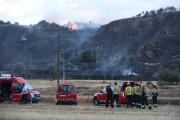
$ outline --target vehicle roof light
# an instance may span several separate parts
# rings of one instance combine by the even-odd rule
[[[2,77],[11,77],[11,74],[1,74]]]

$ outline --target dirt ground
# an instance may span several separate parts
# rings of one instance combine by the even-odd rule
[[[23,105],[18,102],[10,102],[6,101],[0,104],[0,120],[40,120],[60,120],[58,119],[67,120],[110,120],[115,119],[128,120],[126,119],[135,120],[151,120],[155,119],[160,120],[179,120],[180,116],[180,86],[170,85],[163,87],[162,88],[158,87],[159,92],[158,101],[159,107],[151,110],[145,109],[144,110],[135,108],[133,109],[127,109],[125,105],[121,105],[120,108],[116,108],[112,109],[111,107],[105,109],[105,105],[94,106],[93,101],[93,95],[100,90],[101,90],[106,86],[108,82],[116,82],[111,80],[104,84],[102,80],[72,80],[64,81],[70,83],[75,83],[76,89],[80,91],[78,95],[78,105],[55,105],[55,93],[57,84],[56,80],[52,81],[46,80],[28,80],[29,83],[37,90],[41,93],[42,101],[38,103],[34,103],[31,105],[30,103]],[[117,80],[118,84],[121,84],[125,81],[118,81]],[[151,98],[148,99],[151,105]],[[151,90],[153,88],[150,88],[150,92]],[[62,83],[62,80],[59,82]]]

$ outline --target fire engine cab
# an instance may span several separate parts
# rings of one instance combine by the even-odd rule
[[[0,79],[0,100],[1,102],[6,101],[18,101],[22,102],[21,96],[22,98],[22,92],[21,94],[23,86],[21,85],[24,83],[28,90],[28,96],[27,94],[28,101],[31,101],[32,99],[32,102],[39,102],[41,99],[40,93],[33,88],[28,82],[18,75],[5,74],[1,74]]]

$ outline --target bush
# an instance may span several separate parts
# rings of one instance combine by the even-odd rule
[[[150,87],[150,86],[154,85],[153,84],[150,79],[146,82],[146,86]]]
[[[161,87],[167,84],[165,81],[162,80],[157,82],[159,84],[157,85]]]
[[[88,80],[91,80],[91,78],[88,78]]]
[[[103,84],[107,83],[104,79],[102,82]]]
[[[156,76],[156,78],[160,84],[163,83],[162,85],[166,83],[167,84],[173,84],[175,82],[177,85],[180,79],[180,74],[176,72],[174,72],[170,70],[162,70],[158,72]]]
[[[50,80],[51,81],[53,81],[52,77]]]

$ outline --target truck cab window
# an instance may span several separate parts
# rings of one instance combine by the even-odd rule
[[[15,92],[19,92],[19,94],[22,90],[22,87],[18,84],[13,84],[13,91]]]

